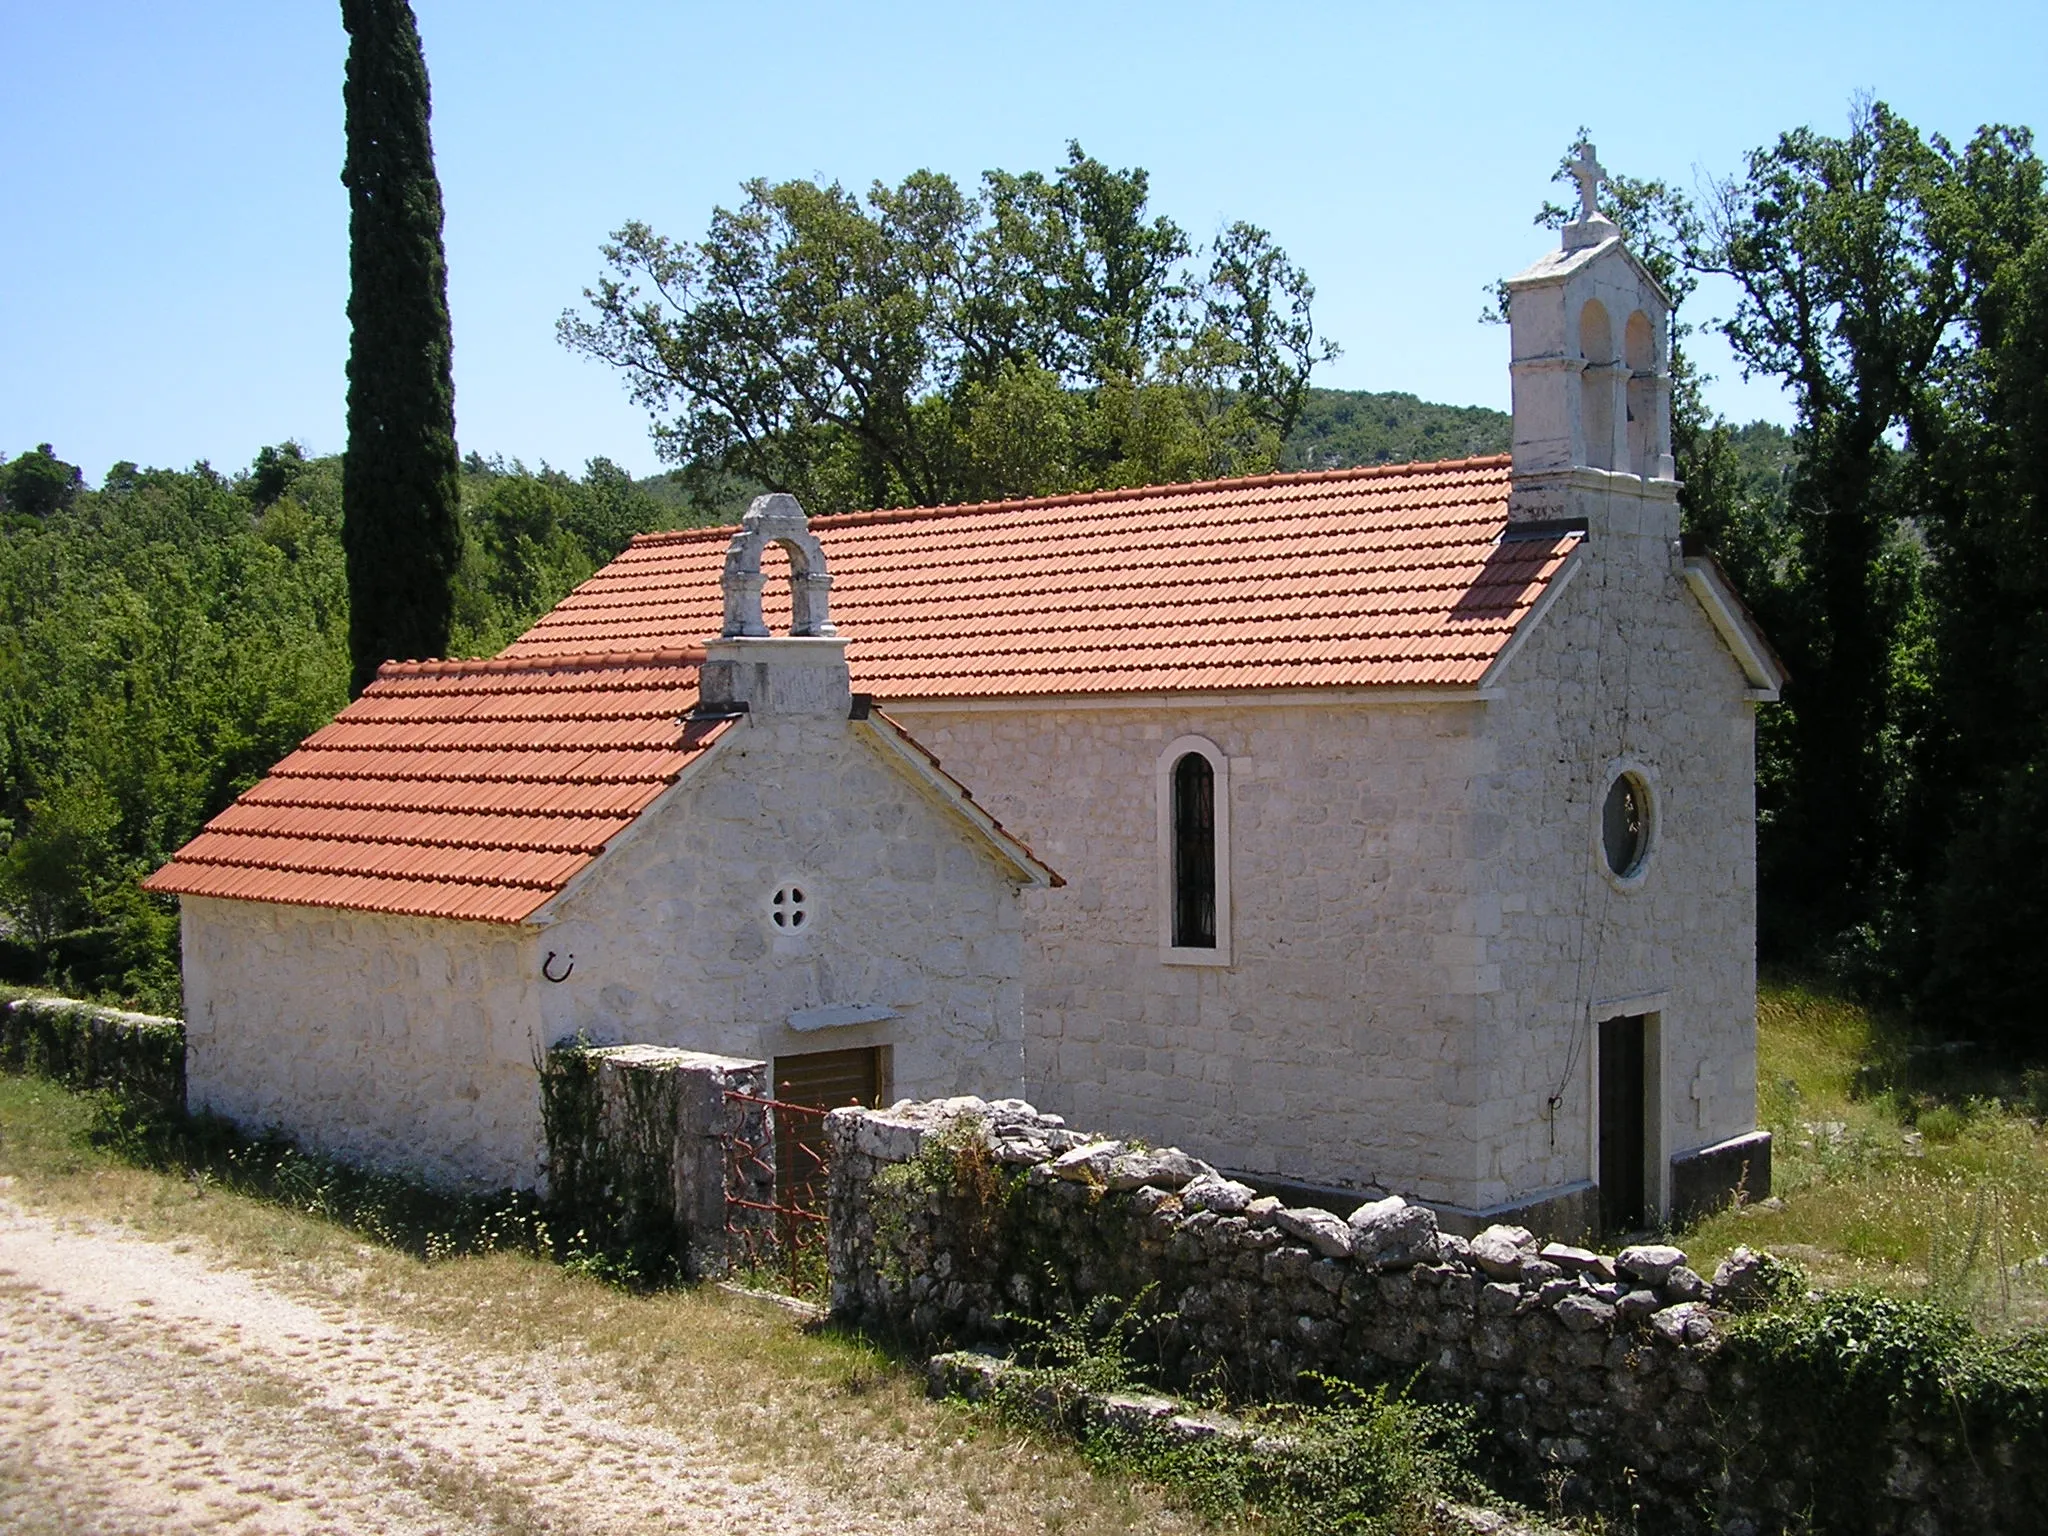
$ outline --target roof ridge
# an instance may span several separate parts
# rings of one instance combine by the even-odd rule
[[[379,664],[377,680],[417,677],[458,677],[467,675],[602,670],[630,667],[700,665],[707,657],[702,645],[683,646],[555,657],[539,656],[389,661]]]
[[[1158,497],[1270,488],[1281,485],[1307,485],[1387,478],[1427,470],[1446,471],[1509,466],[1511,455],[1499,454],[1435,461],[1417,461],[1317,471],[1274,472],[1261,475],[1172,484],[1125,487],[1050,496],[905,508],[877,509],[811,517],[812,528],[846,528],[938,516],[1102,504]],[[710,541],[720,536],[730,537],[734,524],[633,535],[628,549]]]

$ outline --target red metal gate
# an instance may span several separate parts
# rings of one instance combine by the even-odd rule
[[[727,1256],[732,1276],[743,1283],[773,1284],[791,1295],[822,1298],[829,1287],[825,1211],[830,1151],[823,1132],[826,1108],[727,1090],[726,1101],[740,1109],[726,1138]]]

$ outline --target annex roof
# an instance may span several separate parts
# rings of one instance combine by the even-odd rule
[[[510,923],[533,919],[683,774],[745,723],[740,716],[695,721],[701,647],[567,658],[387,663],[369,689],[211,822],[143,885],[157,892]],[[895,722],[876,714],[854,723],[900,769],[971,826],[1020,880],[1045,886],[1064,881],[974,802],[971,793]]]
[[[730,722],[685,723],[697,699],[702,648],[668,648],[557,659],[387,663],[364,693],[211,822],[143,885],[157,892],[303,904],[431,917],[519,922],[556,894],[730,728]]]
[[[1506,539],[1509,458],[1501,457],[1284,475],[954,507],[812,518],[809,525],[830,560],[832,620],[847,639],[854,685],[884,700],[1326,686],[1462,687],[1477,684],[1582,537],[1554,530]],[[720,631],[720,575],[730,528],[642,536],[511,645],[504,656],[531,659],[690,643]],[[769,582],[770,626],[788,624],[786,583]]]

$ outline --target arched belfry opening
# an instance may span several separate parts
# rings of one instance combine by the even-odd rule
[[[1610,469],[1614,467],[1615,361],[1612,324],[1606,308],[1596,297],[1585,301],[1578,316],[1579,348],[1583,366],[1580,377],[1582,404],[1580,417],[1584,440],[1584,463],[1595,468]]]
[[[721,639],[769,637],[763,614],[763,557],[770,545],[779,547],[789,559],[792,619],[789,635],[798,638],[832,637],[837,633],[829,618],[829,591],[831,582],[822,545],[809,530],[807,515],[795,497],[786,493],[772,493],[755,498],[728,548],[722,579],[724,617]]]
[[[1626,399],[1627,413],[1628,470],[1646,478],[1658,471],[1657,457],[1661,451],[1658,443],[1659,373],[1655,329],[1646,312],[1638,308],[1630,315],[1624,330],[1623,360],[1628,371]]]

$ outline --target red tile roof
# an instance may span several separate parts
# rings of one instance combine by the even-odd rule
[[[697,703],[700,647],[551,659],[386,664],[372,687],[220,815],[144,885],[153,891],[503,922],[519,922],[552,898],[728,727],[722,722],[685,725],[682,717]]]
[[[983,505],[817,518],[810,525],[828,554],[833,622],[847,638],[855,686],[887,700],[1293,686],[1465,686],[1480,678],[1578,542],[1574,533],[1504,540],[1509,460],[1499,457],[1139,489]],[[719,579],[729,528],[643,536],[506,650],[506,657],[541,657],[695,641],[718,633],[722,615]],[[769,582],[770,627],[787,626],[787,585]]]
[[[833,575],[831,604],[858,686],[890,699],[1303,686],[1469,686],[1480,678],[1577,545],[1577,533],[1505,534],[1508,459],[1488,458],[815,520]],[[153,891],[514,923],[535,914],[729,727],[683,722],[696,700],[702,639],[717,634],[723,613],[719,578],[730,529],[643,536],[495,660],[389,663],[365,693],[212,822],[144,885]],[[788,595],[771,584],[771,622],[786,626]],[[1051,876],[1018,844],[1020,865]]]

